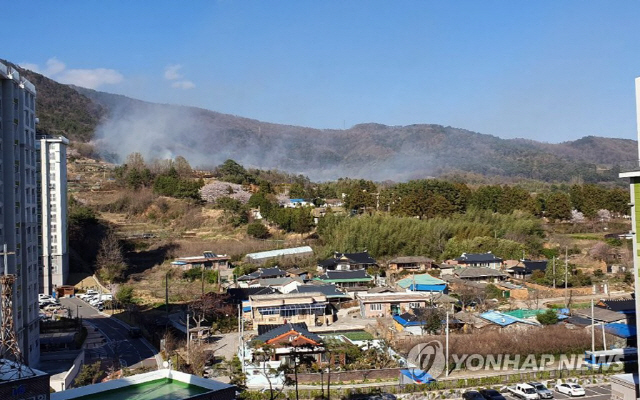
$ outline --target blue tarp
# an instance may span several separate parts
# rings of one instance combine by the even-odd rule
[[[423,321],[408,321],[398,315],[394,315],[393,319],[405,327],[408,326],[421,326],[425,324],[425,322]]]
[[[435,380],[431,375],[426,372],[419,369],[403,369],[399,371],[405,376],[412,380],[416,383],[420,384],[427,383],[435,381]]]
[[[506,314],[501,313],[494,311],[489,311],[479,315],[480,317],[494,323],[504,327],[517,322],[523,322],[519,319]]]
[[[432,285],[424,284],[419,284],[413,285],[413,284],[409,286],[409,290],[414,291],[436,291],[443,292],[446,290],[447,286],[446,284],[436,284]]]
[[[621,323],[609,323],[605,325],[605,331],[616,336],[624,338],[628,338],[637,336],[637,330],[635,325],[629,325]]]

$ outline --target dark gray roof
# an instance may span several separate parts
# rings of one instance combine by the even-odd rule
[[[457,258],[456,261],[463,263],[489,262],[502,262],[502,259],[494,256],[492,253],[484,253],[480,254],[470,253],[463,253],[461,257]]]
[[[402,257],[397,257],[389,261],[389,264],[393,264],[393,263],[397,264],[410,263],[426,263],[435,261],[431,259],[426,257],[420,256],[400,256]]]
[[[456,270],[456,275],[463,279],[468,278],[496,277],[501,277],[506,276],[502,272],[491,268],[483,267],[467,267]]]
[[[371,257],[367,251],[363,252],[357,253],[334,253],[334,257],[319,262],[318,265],[326,268],[332,266],[337,265],[342,257],[345,257],[349,260],[350,264],[354,264],[375,265],[377,264],[376,260]]]
[[[610,322],[614,322],[625,319],[625,316],[622,314],[614,311],[599,307],[594,307],[593,313],[595,321],[600,321],[608,323]],[[585,309],[578,309],[573,311],[573,315],[576,315],[591,320],[591,308]]]
[[[321,342],[323,340],[319,336],[308,331],[306,323],[288,323],[280,325],[258,325],[258,332],[263,332],[253,339],[252,342],[266,342],[292,330],[308,338],[317,342]]]
[[[632,311],[636,309],[635,299],[612,299],[610,300],[601,300],[600,303],[602,303],[606,309],[617,312]]]
[[[269,287],[250,287],[246,288],[229,288],[226,293],[229,295],[231,303],[234,304],[239,304],[243,301],[248,300],[250,295],[267,294],[279,294],[280,292],[276,289]]]
[[[548,260],[524,260],[523,262],[525,269],[526,267],[527,272],[531,273],[534,271],[539,270],[544,272],[546,269],[548,264]]]
[[[245,281],[257,279],[272,278],[285,276],[286,272],[277,267],[271,268],[261,268],[249,274],[241,276],[237,279],[240,281]]]
[[[328,298],[339,298],[341,297],[346,298],[350,298],[350,296],[342,292],[333,284],[324,284],[318,285],[309,284],[305,285],[301,285],[289,293],[321,293]]]
[[[348,279],[359,279],[368,280],[373,279],[366,272],[366,270],[360,270],[334,271],[328,270],[324,274],[319,276],[318,279],[323,280]]]
[[[586,318],[579,316],[571,316],[562,322],[567,323],[578,326],[587,326],[591,325],[591,320],[590,318]]]

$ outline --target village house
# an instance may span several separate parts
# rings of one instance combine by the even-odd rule
[[[444,280],[434,277],[429,274],[420,274],[418,275],[412,275],[400,280],[396,282],[396,286],[399,290],[418,292],[447,292],[447,284]]]
[[[365,270],[328,270],[323,274],[313,279],[313,280],[328,284],[334,284],[338,287],[350,291],[366,291],[369,285],[373,282],[373,278],[367,274]]]
[[[404,271],[415,272],[422,272],[433,268],[434,260],[430,259],[426,257],[416,256],[408,256],[406,257],[398,257],[391,260],[388,263],[387,273],[392,274],[399,273]]]
[[[484,267],[499,270],[502,268],[502,259],[493,255],[490,251],[486,253],[477,254],[471,253],[464,253],[458,258],[454,260],[456,264],[462,267]]]
[[[201,268],[207,270],[228,270],[230,258],[226,255],[218,255],[211,252],[207,251],[201,256],[178,257],[170,264],[173,266],[182,268],[184,270],[189,270],[193,268]]]
[[[248,387],[259,388],[271,386],[275,388],[282,387],[285,382],[285,373],[281,367],[294,365],[295,358],[300,356],[311,357],[314,361],[319,362],[325,352],[322,340],[319,336],[309,331],[305,323],[288,323],[269,325],[258,325],[258,335],[238,348],[238,356],[242,362],[247,379],[246,383]]]
[[[458,268],[454,271],[454,275],[458,278],[465,281],[482,282],[487,283],[491,283],[507,279],[507,275],[495,269],[486,267],[468,267],[466,268]]]
[[[247,254],[245,257],[246,262],[259,265],[271,260],[279,260],[292,262],[304,260],[314,255],[312,248],[309,246],[303,246],[301,247],[273,250]]]
[[[281,293],[289,293],[295,290],[299,286],[303,284],[302,280],[298,278],[284,277],[277,277],[275,278],[268,278],[258,279],[249,283],[249,287],[270,287],[277,290]]]
[[[505,268],[505,271],[514,278],[519,279],[526,279],[530,278],[535,271],[540,271],[545,274],[548,264],[548,260],[527,260],[521,260],[517,265]]]
[[[298,278],[303,280],[304,281],[308,280],[309,275],[308,271],[304,269],[300,268],[293,268],[286,270],[287,276],[294,278]]]
[[[260,268],[254,272],[238,277],[237,282],[239,287],[249,287],[253,283],[261,279],[276,278],[283,278],[286,276],[286,272],[277,267],[271,268]]]
[[[249,300],[250,295],[267,294],[277,294],[282,293],[277,290],[273,288],[267,287],[247,287],[245,288],[228,288],[227,293],[229,296],[229,300],[231,304],[238,305]]]
[[[293,208],[304,207],[311,204],[304,199],[296,198],[298,199],[290,199],[288,202],[284,203],[284,207],[287,208]]]
[[[598,301],[596,305],[598,307],[624,314],[635,315],[636,313],[636,304],[635,299],[603,299]]]
[[[293,354],[310,356],[317,362],[321,362],[321,355],[325,350],[320,336],[309,331],[306,323],[289,323],[291,322],[280,325],[258,325],[258,336],[252,339],[250,343],[254,348],[258,347],[254,353],[254,362],[256,353],[260,353],[259,346],[263,344],[270,346],[274,349],[269,361],[283,361],[284,364],[293,366]]]
[[[496,311],[489,311],[478,315],[479,317],[491,323],[494,329],[502,331],[519,331],[542,326],[537,320],[519,318]]]
[[[431,301],[435,298],[430,293],[410,292],[398,292],[394,293],[359,293],[357,297],[359,304],[362,318],[378,318],[391,317],[405,313],[413,308],[424,307],[431,305]]]
[[[426,333],[425,330],[428,324],[429,326],[428,316],[431,309],[429,308],[415,308],[408,312],[393,316],[394,323],[394,327],[397,332],[402,332],[414,335],[422,335]],[[453,309],[452,305],[458,300],[446,295],[441,296],[449,298],[446,304],[447,311],[451,312],[449,322],[449,327],[451,328],[458,329],[461,323],[453,318]],[[442,329],[446,326],[446,322],[442,319],[441,324]]]
[[[297,286],[291,293],[312,293],[319,292],[326,296],[328,303],[336,305],[342,302],[351,300],[352,298],[346,293],[340,290],[336,285],[332,284],[306,284]]]
[[[371,257],[367,251],[357,253],[341,253],[335,252],[333,257],[319,262],[317,266],[318,271],[322,272],[331,271],[342,271],[365,270],[370,267],[377,266],[376,260]]]
[[[329,325],[335,321],[335,316],[336,312],[334,308],[329,306],[329,302],[325,295],[318,291],[317,292],[303,293],[274,294],[256,295],[249,296],[249,301],[243,303],[243,310],[246,318],[254,325],[264,324],[305,323],[309,326],[314,326]]]

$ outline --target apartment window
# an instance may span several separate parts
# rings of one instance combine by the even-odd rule
[[[370,304],[370,310],[373,311],[382,311],[382,304],[380,303],[373,303],[375,304]]]

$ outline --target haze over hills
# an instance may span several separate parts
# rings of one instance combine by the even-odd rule
[[[32,71],[22,71],[38,87],[38,114],[41,122],[38,128],[51,133],[63,133],[73,141],[93,142],[102,154],[113,155],[122,160],[131,152],[138,151],[148,158],[167,158],[182,155],[195,166],[211,167],[231,158],[247,166],[304,174],[315,180],[334,179],[340,177],[365,178],[377,180],[403,180],[436,176],[455,171],[510,178],[525,178],[560,182],[579,177],[587,182],[617,181],[617,167],[637,158],[635,141],[591,136],[558,144],[543,143],[524,139],[504,139],[463,129],[431,124],[420,124],[404,126],[388,126],[372,123],[359,124],[345,130],[326,130],[269,123],[192,107],[151,103],[113,94],[60,84]]]

